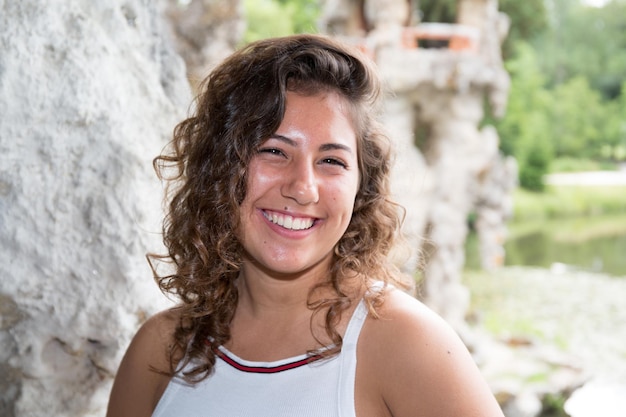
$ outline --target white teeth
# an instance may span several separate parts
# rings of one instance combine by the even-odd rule
[[[290,216],[285,216],[284,218],[284,222],[283,227],[290,229],[294,229],[296,228],[291,226],[293,226],[293,218]]]
[[[310,218],[295,218],[291,216],[287,215],[281,215],[274,213],[268,214],[267,212],[263,212],[264,216],[271,222],[287,229],[294,230],[303,230],[312,227],[314,220]]]

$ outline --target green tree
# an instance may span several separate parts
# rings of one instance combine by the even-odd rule
[[[604,107],[606,118],[606,123],[603,127],[604,139],[601,151],[603,158],[617,162],[626,161],[626,94],[622,93],[619,100],[613,100],[606,103]],[[626,87],[626,81],[622,88]]]
[[[270,37],[285,36],[294,33],[294,26],[291,14],[289,8],[274,0],[245,0],[244,5],[246,13],[247,27],[244,36],[244,43],[248,43],[253,41]]]
[[[317,24],[321,9],[319,0],[276,0],[289,11],[292,19],[294,32],[297,33],[315,33],[318,31]]]
[[[619,98],[610,102],[607,111],[610,115],[606,128],[610,158],[615,161],[626,161],[626,81],[625,79],[621,86],[621,92]]]
[[[507,67],[512,77],[512,82],[507,113],[504,119],[496,124],[500,132],[503,151],[516,157],[520,165],[520,183],[527,188],[538,188],[538,173],[548,166],[554,156],[571,160],[607,160],[620,161],[626,158],[626,68],[626,0],[614,0],[601,8],[592,8],[581,4],[580,0],[545,0],[545,24],[522,18],[533,14],[530,3],[511,0],[500,0],[500,8],[511,16],[512,24],[509,40],[512,49],[505,55]],[[530,45],[523,43],[523,39],[530,40]]]
[[[586,78],[582,76],[577,76],[555,87],[553,93],[554,105],[550,111],[551,131],[552,140],[555,156],[585,157],[598,159],[603,157],[602,152],[602,146],[607,134],[606,127],[611,114],[608,110],[608,106],[603,103],[600,93],[590,87]]]
[[[510,21],[510,26],[509,33],[503,47],[503,55],[506,60],[512,56],[515,45],[520,41],[530,41],[545,32],[548,28],[548,24],[547,11],[545,5],[544,0],[499,0],[499,9],[509,17]]]
[[[525,188],[532,191],[543,191],[545,187],[543,179],[544,175],[548,172],[549,166],[553,158],[549,143],[548,142],[532,141],[525,150],[520,161],[519,178],[520,185]]]
[[[514,59],[509,60],[506,65],[512,77],[512,81],[506,115],[503,119],[495,123],[501,139],[501,148],[505,154],[513,155],[518,159],[520,174],[520,186],[537,191],[543,189],[542,176],[547,173],[552,156],[552,144],[550,132],[549,110],[552,106],[552,97],[545,87],[545,79],[539,68],[535,52],[529,44],[524,42],[519,42]]]
[[[264,38],[279,36],[284,36],[296,33],[313,33],[317,32],[317,21],[320,11],[319,1],[315,0],[244,0],[244,6],[246,11],[247,29],[243,39],[245,43]]]
[[[616,98],[620,93],[620,85],[626,78],[626,1],[613,1],[601,8],[586,7],[577,0],[547,0],[550,12],[550,28],[536,37],[533,43],[538,52],[542,69],[547,74],[549,85],[555,86],[577,76],[585,76],[593,88],[601,91],[604,98],[611,99]]]

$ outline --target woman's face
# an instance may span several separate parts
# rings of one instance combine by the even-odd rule
[[[348,103],[338,93],[330,92],[307,96],[288,91],[284,118],[276,133],[261,144],[251,160],[248,172],[247,193],[241,207],[241,227],[239,236],[244,249],[244,268],[255,268],[271,275],[286,278],[306,272],[317,272],[326,275],[331,261],[334,247],[347,228],[351,219],[360,178],[358,167],[356,134],[349,115]]]

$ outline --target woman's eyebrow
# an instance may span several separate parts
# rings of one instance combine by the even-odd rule
[[[342,150],[352,154],[353,152],[352,148],[346,145],[339,143],[327,143],[320,145],[319,150],[321,151],[338,150]],[[276,139],[285,143],[290,146],[297,147],[298,143],[294,140],[285,136],[275,133],[270,136],[271,139]]]
[[[285,136],[278,134],[275,133],[270,136],[271,139],[276,139],[281,141],[291,146],[295,147],[297,146],[297,142]]]
[[[353,154],[352,149],[348,146],[338,143],[325,143],[327,144],[322,144],[319,149],[321,150],[319,151],[337,150],[341,150],[348,151],[346,152]]]

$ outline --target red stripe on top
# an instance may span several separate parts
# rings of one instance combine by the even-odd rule
[[[214,346],[207,340],[206,342],[212,349],[216,355],[226,363],[238,370],[243,372],[265,374],[270,374],[277,373],[297,368],[311,363],[318,360],[322,359],[322,355],[314,355],[299,360],[276,366],[249,366],[240,363],[226,354],[225,352]]]

